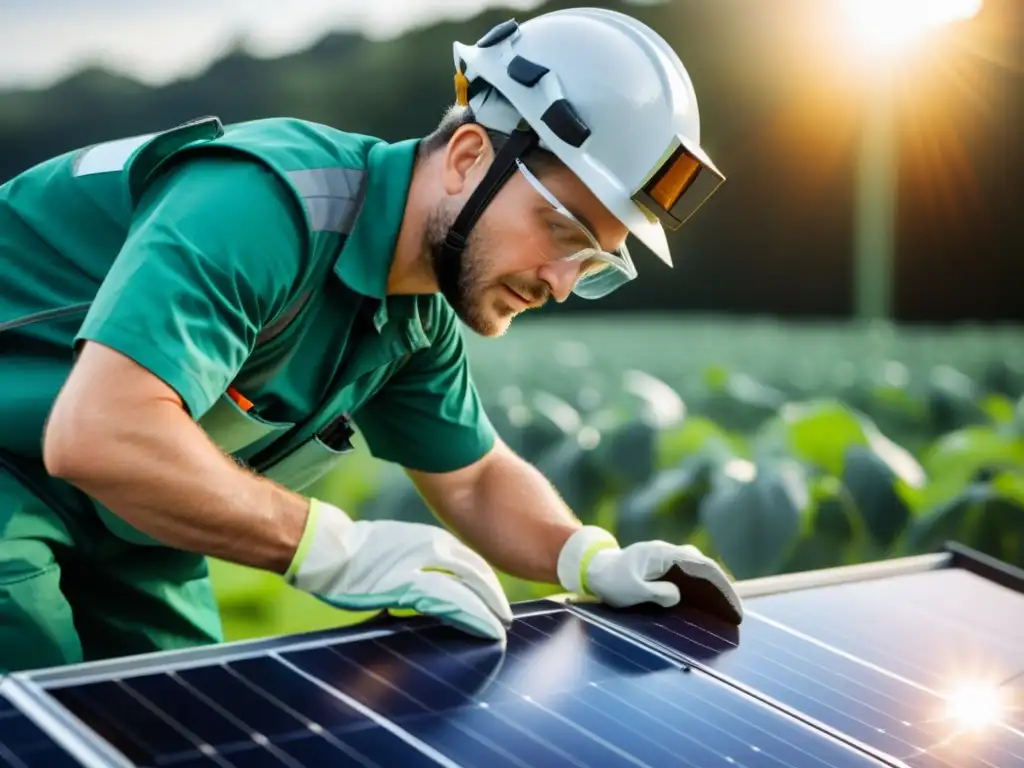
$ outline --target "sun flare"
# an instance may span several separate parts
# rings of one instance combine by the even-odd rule
[[[906,49],[928,31],[948,23],[970,19],[981,10],[983,0],[843,0],[843,6],[851,25],[851,30],[866,52],[878,54],[894,54]]]

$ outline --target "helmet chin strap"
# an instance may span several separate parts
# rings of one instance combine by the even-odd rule
[[[496,155],[492,164],[478,186],[469,197],[456,220],[449,229],[442,247],[443,260],[450,261],[464,250],[471,230],[494,196],[507,181],[515,170],[515,162],[539,142],[539,138],[535,131],[524,125],[511,132],[508,140]]]

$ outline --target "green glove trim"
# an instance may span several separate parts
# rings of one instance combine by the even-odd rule
[[[583,593],[592,597],[596,597],[587,586],[586,574],[591,561],[596,554],[600,551],[608,549],[617,549],[619,545],[612,537],[608,539],[600,540],[593,543],[584,551],[580,561],[579,582]]]
[[[293,558],[284,575],[286,581],[291,582],[299,570],[312,544],[317,526],[319,516],[320,502],[316,499],[311,498],[308,514],[303,533]]]

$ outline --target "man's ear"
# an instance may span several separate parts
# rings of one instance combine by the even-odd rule
[[[447,194],[451,196],[459,196],[470,191],[477,185],[493,159],[493,148],[484,128],[476,123],[459,126],[446,146],[442,172],[442,183]]]

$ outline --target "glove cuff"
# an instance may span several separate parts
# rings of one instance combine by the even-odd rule
[[[327,529],[328,536],[334,543],[331,548],[335,550],[334,556],[337,561],[345,549],[339,546],[352,522],[344,512],[338,508],[314,498],[310,498],[309,510],[303,533],[292,560],[284,575],[287,582],[296,586],[301,572],[318,570],[316,561],[322,559],[323,553],[317,551],[323,549],[322,542],[318,547],[317,540],[324,538],[322,530]],[[310,567],[304,569],[307,563]]]
[[[584,526],[571,535],[564,545],[559,555],[557,566],[557,573],[561,586],[570,592],[580,595],[592,595],[587,586],[587,570],[594,555],[605,549],[619,549],[619,544],[612,534],[598,526]]]

